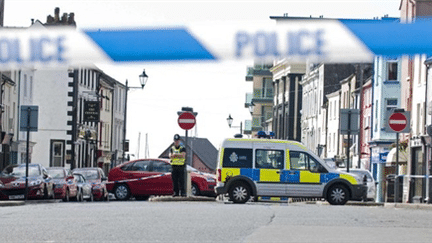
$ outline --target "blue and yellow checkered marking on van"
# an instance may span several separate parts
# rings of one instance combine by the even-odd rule
[[[281,170],[265,169],[239,168],[222,168],[222,181],[226,181],[226,177],[234,177],[240,175],[245,176],[256,182],[279,182],[297,184],[303,183],[312,184],[324,184],[334,179],[340,178],[344,179],[348,181],[354,185],[358,184],[354,177],[350,175],[345,174],[331,173],[313,173],[309,171],[303,170],[293,170],[291,171],[287,170],[279,171]]]

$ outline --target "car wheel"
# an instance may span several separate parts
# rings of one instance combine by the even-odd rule
[[[83,194],[81,190],[77,196],[77,201],[79,202],[83,202]]]
[[[238,182],[231,186],[229,190],[229,199],[235,203],[245,203],[250,199],[251,193],[249,187],[243,182]]]
[[[341,185],[333,185],[329,190],[327,194],[327,201],[332,205],[344,205],[348,201],[349,193],[345,186]]]
[[[135,199],[139,201],[144,201],[148,200],[150,196],[135,196]]]
[[[89,202],[93,202],[94,200],[94,196],[92,192],[90,194],[90,198],[88,200]]]
[[[43,199],[49,199],[49,196],[48,191],[46,186],[45,185],[44,192]]]
[[[104,191],[104,195],[105,195],[103,200],[107,202],[109,201],[109,193],[106,191]]]
[[[69,202],[70,200],[70,195],[69,190],[66,190],[65,195],[66,196],[62,199],[63,201],[64,202]]]
[[[198,186],[196,184],[192,184],[191,192],[192,196],[199,196],[200,194]]]
[[[55,196],[54,187],[51,187],[51,197],[49,198],[54,199],[55,199]]]
[[[126,184],[118,184],[114,190],[114,194],[117,200],[128,200],[130,197],[130,190]]]

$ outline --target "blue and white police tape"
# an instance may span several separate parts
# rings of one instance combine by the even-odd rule
[[[165,176],[170,174],[172,173],[164,173],[162,174],[156,175],[145,177],[138,178],[136,179],[128,179],[116,181],[109,181],[105,183],[107,184],[111,184],[122,183],[138,181],[143,181],[145,180],[157,178]]]
[[[432,54],[432,21],[417,21],[411,24],[400,23],[398,19],[390,18],[382,20],[359,20],[315,19],[279,21],[269,25],[252,25],[244,26],[233,23],[214,25],[193,25],[186,27],[162,27],[108,30],[93,30],[77,31],[72,28],[61,27],[17,29],[0,29],[0,69],[8,69],[30,67],[63,67],[92,65],[93,63],[110,62],[183,61],[257,59],[270,61],[284,59],[295,62],[371,62],[375,55],[392,56],[423,54]]]

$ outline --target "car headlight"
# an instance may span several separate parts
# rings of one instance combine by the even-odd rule
[[[37,186],[41,184],[43,182],[40,180],[35,180],[37,181],[32,181],[28,184],[31,186]]]
[[[206,181],[210,183],[215,183],[216,181],[214,178],[210,177],[206,177]]]

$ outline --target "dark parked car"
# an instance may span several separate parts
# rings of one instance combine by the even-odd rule
[[[112,192],[118,200],[127,200],[132,196],[139,200],[146,200],[152,195],[173,195],[171,172],[171,165],[167,159],[145,159],[127,162],[114,168],[109,172],[107,185],[108,191]],[[213,197],[216,196],[214,190],[216,183],[216,176],[211,174],[203,173],[196,171],[192,167],[188,167],[188,170],[191,170],[192,194],[196,196],[200,195]]]
[[[61,199],[66,202],[67,202],[72,198],[76,198],[77,196],[77,186],[74,180],[74,178],[69,170],[63,167],[49,167],[45,169],[47,169],[48,173],[52,178],[54,183],[54,188],[55,198],[60,199]]]
[[[14,164],[6,167],[2,172],[0,176],[0,199],[6,200],[9,199],[13,200],[18,199],[25,199],[26,169],[26,164]],[[28,173],[28,188],[27,199],[43,199],[54,198],[53,180],[49,175],[45,168],[39,164],[29,164]]]
[[[92,185],[92,193],[95,200],[103,200],[108,201],[109,199],[109,195],[108,191],[106,187],[106,181],[107,179],[102,169],[100,168],[78,168],[73,170],[74,175],[75,173],[83,175],[86,180]]]
[[[94,199],[94,197],[92,191],[92,185],[87,181],[83,175],[77,173],[73,173],[74,180],[77,185],[78,189],[78,192],[76,197],[75,200],[81,202],[85,200],[89,201],[93,201]]]

